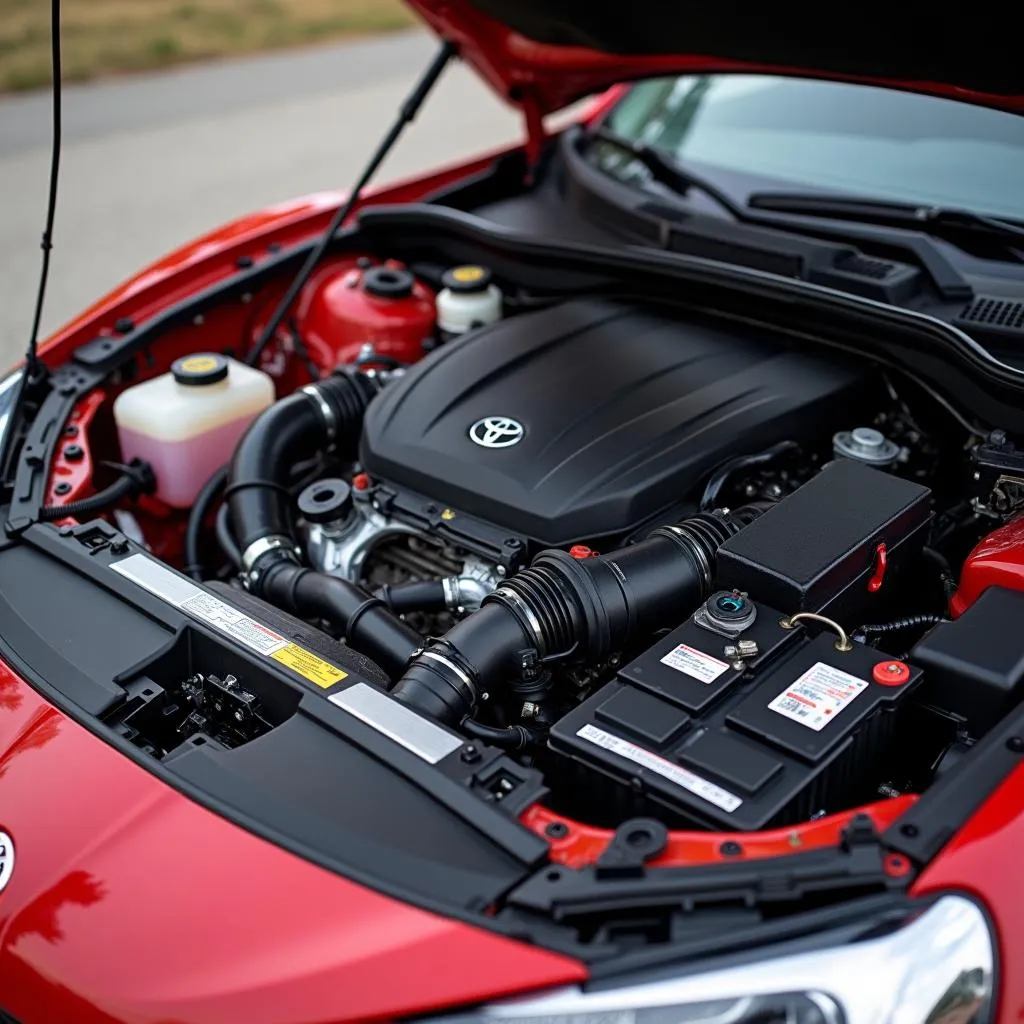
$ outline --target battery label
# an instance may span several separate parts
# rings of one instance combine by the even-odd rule
[[[135,554],[111,565],[111,569],[203,623],[211,626],[259,654],[272,658],[317,686],[327,688],[346,678],[346,673],[188,581],[146,555]]]
[[[661,663],[706,684],[710,684],[730,668],[728,664],[687,645],[680,644],[660,659]]]
[[[869,686],[868,682],[819,661],[806,671],[793,683],[768,704],[769,709],[815,731],[820,731]]]
[[[740,807],[743,802],[741,798],[706,779],[631,742],[588,724],[577,730],[577,737],[611,752],[659,775],[689,792],[729,813]]]

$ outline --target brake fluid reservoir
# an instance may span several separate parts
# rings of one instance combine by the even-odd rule
[[[157,482],[156,497],[173,507],[188,508],[205,482],[229,460],[239,440],[253,418],[275,400],[272,378],[262,371],[217,354],[205,353],[188,355],[174,362],[169,372],[125,390],[112,406],[124,461],[139,457],[151,463]]]
[[[464,265],[451,268],[442,277],[442,290],[437,297],[437,320],[439,330],[448,337],[459,336],[474,328],[495,322],[502,317],[502,292],[493,282],[490,269],[479,265]]]

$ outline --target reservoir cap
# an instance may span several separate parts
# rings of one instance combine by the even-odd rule
[[[176,382],[186,386],[204,386],[224,380],[228,374],[228,362],[225,357],[214,353],[196,353],[178,359],[172,363],[171,372]]]
[[[491,283],[492,274],[489,268],[479,265],[460,265],[452,268],[445,272],[441,281],[443,287],[456,294],[470,294],[486,291]]]

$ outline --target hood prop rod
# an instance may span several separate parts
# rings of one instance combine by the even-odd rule
[[[405,127],[413,121],[423,103],[457,50],[452,42],[445,41],[402,106],[394,123],[379,145],[347,199],[339,206],[323,235],[308,255],[302,267],[292,282],[247,358],[249,365],[256,365],[265,349],[271,342],[293,303],[329,247],[336,233],[360,200],[362,192],[401,135]]]

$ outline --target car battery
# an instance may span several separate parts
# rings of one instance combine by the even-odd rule
[[[854,626],[872,618],[903,566],[923,547],[931,515],[931,492],[924,486],[851,460],[842,459],[826,465],[817,475],[725,542],[718,551],[716,579],[721,586],[734,587],[789,614],[806,611],[823,613]]]
[[[550,732],[550,747],[607,779],[595,800],[610,808],[671,812],[679,824],[721,830],[754,830],[798,822],[870,799],[879,779],[897,711],[920,679],[920,671],[858,644],[846,651],[837,649],[837,636],[827,630],[813,635],[801,625],[791,626],[780,611],[725,591],[620,671],[619,675],[558,722]],[[731,638],[701,615],[731,595],[752,618]]]

